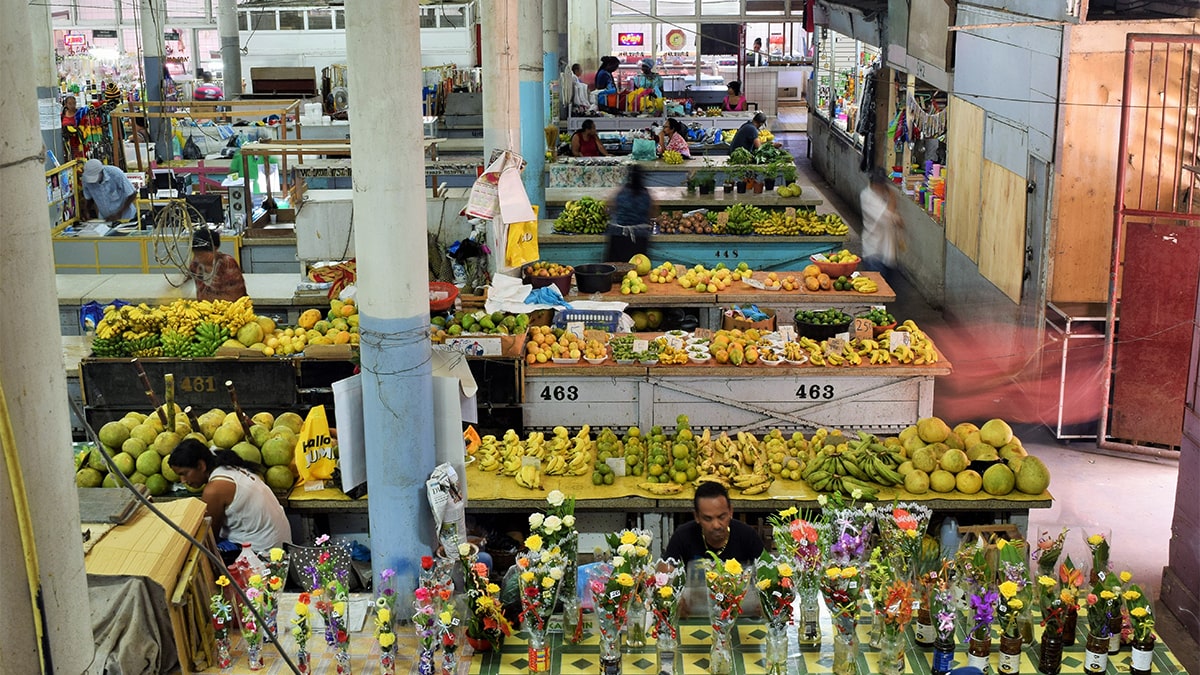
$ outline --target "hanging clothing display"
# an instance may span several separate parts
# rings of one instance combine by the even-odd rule
[[[876,80],[879,75],[880,65],[876,62],[870,66],[867,72],[858,107],[859,115],[855,131],[863,137],[862,155],[860,161],[860,170],[867,172],[874,166],[875,160],[876,101],[875,103]]]
[[[917,140],[921,138],[941,136],[946,133],[947,111],[944,109],[933,112],[927,111],[921,104],[914,95],[909,94],[906,101],[907,117],[911,127],[908,140]],[[935,107],[935,103],[931,101],[930,106]]]

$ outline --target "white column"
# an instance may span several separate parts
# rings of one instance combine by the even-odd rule
[[[164,97],[162,92],[164,60],[164,32],[166,24],[165,3],[149,0],[140,0],[140,17],[142,32],[143,63],[147,101],[162,101]],[[157,118],[150,116],[148,120],[148,131],[156,146],[156,153],[161,157],[168,159],[172,158],[172,146],[170,140],[170,124],[168,118]]]
[[[1,671],[15,673],[42,673],[35,619],[41,617],[45,662],[54,664],[51,672],[79,674],[87,668],[94,651],[88,595],[80,538],[78,500],[74,483],[66,381],[61,346],[56,287],[47,208],[42,147],[35,98],[38,80],[30,35],[28,4],[25,0],[0,0],[0,86],[0,199],[0,239],[6,246],[0,271],[0,315],[19,318],[20,329],[0,330],[0,379],[14,436],[12,444],[0,439],[0,529],[4,543],[0,548],[0,597],[5,598],[3,643],[0,647]],[[33,530],[31,540],[19,535],[19,514],[10,481],[18,469],[23,476],[20,487],[28,499],[27,522]],[[27,575],[25,551],[36,552],[38,576],[31,581]],[[37,608],[31,593],[38,595]]]
[[[547,124],[545,99],[546,93],[543,80],[544,60],[542,21],[542,3],[526,1],[519,4],[519,83],[521,138],[521,153],[527,162],[522,177],[530,202],[538,206],[541,213],[545,214],[544,177],[546,144],[544,128]]]
[[[521,134],[518,71],[518,0],[480,0],[482,53],[484,156],[485,165],[495,149],[508,149],[519,151],[521,147]]]
[[[594,72],[598,68],[600,56],[608,53],[607,49],[601,47],[600,35],[602,30],[598,23],[604,13],[599,8],[599,3],[595,0],[568,0],[568,45],[570,57],[568,63],[579,62],[585,72]]]
[[[59,110],[59,84],[54,49],[53,33],[51,21],[50,3],[30,3],[27,8],[32,46],[33,67],[38,105],[41,111]],[[41,121],[41,136],[46,149],[54,153],[60,162],[66,161],[59,119],[56,114]]]
[[[354,215],[357,257],[365,431],[369,492],[369,518],[374,575],[389,567],[397,573],[402,598],[416,586],[421,556],[434,550],[435,539],[423,483],[434,467],[433,383],[430,359],[426,221],[422,140],[420,42],[417,0],[357,0],[346,5],[349,88],[352,96]]]
[[[543,61],[543,86],[547,120],[558,121],[561,105],[570,102],[571,91],[560,90],[558,107],[554,106],[550,93],[551,85],[560,79],[558,39],[558,0],[549,0],[542,5],[542,39]]]
[[[223,89],[226,99],[233,99],[242,94],[242,81],[238,19],[236,0],[218,0],[218,9],[217,18],[221,57],[224,76]]]

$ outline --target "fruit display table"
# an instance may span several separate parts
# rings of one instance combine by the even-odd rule
[[[593,120],[598,131],[632,131],[645,129],[653,125],[662,125],[667,117],[661,116],[625,116],[603,115],[594,117],[583,117],[573,116],[568,118],[567,132],[572,133],[580,129],[584,121],[589,119]],[[753,112],[730,112],[715,116],[678,116],[679,121],[689,127],[697,125],[704,129],[736,129],[753,117]]]
[[[754,270],[774,271],[792,269],[803,266],[813,254],[830,252],[844,247],[845,237],[826,235],[800,236],[704,235],[655,235],[650,239],[647,254],[652,260],[667,260],[687,266],[699,264],[711,268],[721,261],[732,267],[745,260]],[[538,240],[541,259],[573,265],[603,262],[605,243],[604,235],[578,235],[553,233],[551,221],[542,221]]]
[[[714,172],[719,185],[724,179],[729,156],[712,156],[698,157],[693,150],[693,157],[680,164],[671,164],[659,159],[647,161],[634,161],[630,157],[586,158],[560,158],[557,162],[546,165],[546,188],[602,188],[615,189],[624,184],[630,164],[638,164],[645,172],[646,185],[650,187],[677,187],[682,186],[690,173],[708,170]]]
[[[815,188],[803,186],[804,192],[800,197],[783,197],[773,192],[752,193],[724,192],[719,185],[713,194],[688,193],[685,187],[678,185],[672,187],[648,187],[650,195],[660,210],[689,210],[697,208],[723,208],[738,202],[765,208],[772,207],[817,208],[825,202],[814,194],[818,194]],[[569,188],[546,188],[547,213],[555,217],[565,202],[587,196],[606,201],[616,192],[617,187],[605,188],[594,187],[588,188],[573,187]]]

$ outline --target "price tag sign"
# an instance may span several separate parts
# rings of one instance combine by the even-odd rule
[[[639,353],[644,352],[648,350],[649,341],[645,339],[634,339],[632,346],[632,351],[635,353]]]
[[[619,590],[614,590],[609,592],[608,597],[613,600],[621,598],[622,592]]]
[[[870,308],[871,310],[886,311],[886,306],[885,306],[881,304],[876,304],[878,305],[871,305]]]
[[[693,337],[704,338],[711,338],[714,332],[710,329],[704,328],[697,328],[693,333]]]
[[[304,481],[304,488],[305,492],[310,492],[322,490],[325,488],[325,482],[321,480],[314,480],[310,481]]]
[[[850,332],[848,329],[847,331],[836,334],[834,338],[840,340],[844,343],[850,341]]]
[[[624,457],[619,457],[615,458],[611,457],[605,460],[606,465],[611,468],[615,476],[622,477],[626,475],[626,462]]]
[[[584,333],[585,329],[585,324],[581,321],[571,321],[566,323],[566,332],[576,336],[581,339],[585,339]]]
[[[854,339],[863,340],[873,338],[875,322],[868,318],[859,317],[854,319],[851,332]]]
[[[672,349],[680,350],[684,349],[684,341],[682,338],[675,336],[666,336],[666,340],[667,346],[674,348]]]
[[[522,466],[533,466],[539,470],[541,469],[541,459],[537,457],[529,456],[523,456],[521,462]]]
[[[894,330],[890,333],[889,342],[889,347],[894,352],[898,347],[902,346],[911,347],[911,334],[906,331],[898,331]]]
[[[828,262],[829,260],[827,256],[823,253],[819,253],[811,256],[811,260],[819,262]]]
[[[854,278],[860,277],[860,273],[857,271],[855,271],[850,274],[849,278],[853,279]]]
[[[795,326],[791,325],[785,325],[778,328],[778,331],[781,337],[785,341],[795,341],[796,337]]]
[[[846,338],[841,336],[845,334],[841,334],[825,341],[825,354],[841,354],[844,350],[846,343]]]

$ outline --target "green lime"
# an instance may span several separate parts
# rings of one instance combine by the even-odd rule
[[[598,486],[604,483],[604,478],[603,474],[598,471],[592,474],[592,484]]]

